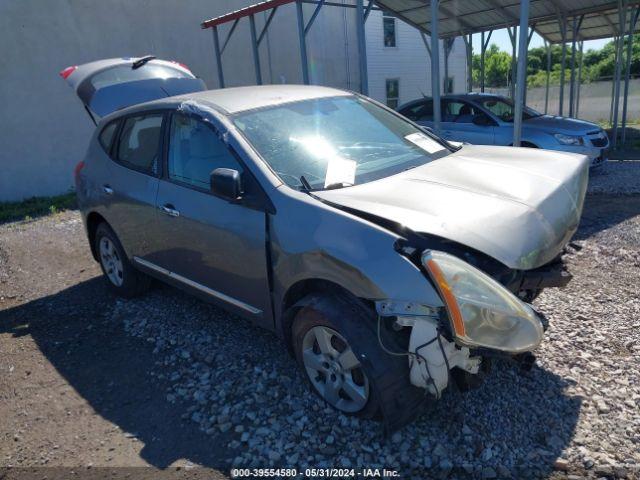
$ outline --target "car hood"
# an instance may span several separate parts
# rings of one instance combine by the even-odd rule
[[[600,126],[594,123],[572,118],[549,115],[541,115],[526,120],[524,122],[524,126],[552,131],[552,133],[561,133],[573,135],[585,135],[588,133],[601,130]]]
[[[582,155],[525,148],[465,145],[455,153],[429,163],[383,179],[356,186],[313,193],[322,200],[387,219],[409,228],[415,232],[434,235],[460,243],[489,255],[510,268],[527,270],[538,267],[554,259],[562,250],[578,227],[588,180],[588,158]]]

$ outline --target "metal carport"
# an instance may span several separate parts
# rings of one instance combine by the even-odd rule
[[[268,0],[203,22],[202,28],[212,28],[219,83],[224,86],[222,54],[240,19],[247,17],[250,23],[252,50],[257,84],[261,84],[262,80],[258,50],[261,42],[278,7],[295,2],[297,14],[297,27],[304,84],[309,82],[306,43],[306,36],[322,7],[327,6],[356,9],[361,92],[368,94],[366,49],[364,33],[364,25],[372,8],[379,8],[397,17],[421,31],[431,58],[432,95],[434,102],[434,125],[437,132],[441,128],[439,43],[461,35],[466,41],[468,58],[472,55],[471,34],[482,34],[481,58],[483,58],[492,30],[508,27],[512,45],[512,68],[515,72],[515,84],[512,90],[515,105],[513,145],[520,145],[523,106],[526,94],[526,70],[528,45],[534,31],[541,35],[547,44],[559,43],[563,44],[559,114],[563,114],[564,94],[564,73],[567,41],[571,43],[570,115],[577,107],[579,92],[575,88],[575,69],[576,43],[592,39],[614,37],[617,43],[617,58],[612,93],[613,147],[617,144],[618,115],[624,38],[628,37],[625,61],[625,87],[623,95],[622,122],[624,139],[632,34],[639,29],[637,20],[640,10],[640,0],[374,0],[356,0],[352,3],[341,3],[322,0]],[[261,32],[257,32],[254,14],[270,10]],[[309,19],[305,21],[302,3],[316,4],[315,9]],[[222,45],[219,37],[218,26],[232,22]],[[430,35],[429,42],[424,35]]]

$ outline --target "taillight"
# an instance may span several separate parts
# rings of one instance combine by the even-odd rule
[[[74,178],[77,183],[78,179],[80,173],[82,169],[85,165],[84,161],[81,161],[75,166],[74,171]]]
[[[177,61],[171,61],[171,63],[178,65],[191,73],[191,71],[189,67],[182,63]]]
[[[59,72],[59,74],[62,78],[66,80],[78,67],[76,66],[70,66],[66,68]]]

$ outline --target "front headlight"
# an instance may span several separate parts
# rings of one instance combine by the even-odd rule
[[[562,134],[554,134],[554,137],[562,144],[579,146],[584,144],[583,139],[582,137]]]
[[[422,256],[422,263],[430,275],[445,303],[451,322],[456,341],[464,346],[489,348],[514,353],[530,351],[539,345],[543,336],[542,324],[532,309],[495,280],[471,265],[454,256],[438,251],[426,250]]]

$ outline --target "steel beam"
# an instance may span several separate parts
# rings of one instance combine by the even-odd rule
[[[364,15],[364,22],[366,22],[374,4],[374,0],[369,0],[369,2],[365,10]]]
[[[584,56],[583,53],[584,41],[580,41],[579,45],[579,52],[580,56],[578,68],[578,74],[576,90],[575,114],[575,117],[578,118],[579,114],[580,96],[581,88],[582,72],[583,60]]]
[[[268,28],[277,10],[277,7],[274,7],[271,11],[267,19],[259,36],[258,35],[257,43],[260,44],[268,30]]]
[[[431,48],[428,40],[425,33],[421,32],[421,37],[428,53],[429,57],[431,57]]]
[[[303,79],[303,83],[308,85],[310,83],[309,81],[308,60],[307,56],[304,17],[301,0],[296,0],[296,6],[297,20],[299,43],[300,54],[301,58],[301,63]]]
[[[325,0],[319,0],[313,13],[311,17],[307,23],[304,29],[304,34],[307,35],[309,30],[313,24],[320,11],[322,7],[325,2]]]
[[[613,106],[614,102],[615,84],[614,77],[612,74],[611,91],[610,113],[609,116],[609,125],[613,125]],[[614,66],[619,62],[617,44],[618,46],[619,35],[614,38],[614,46],[615,50],[614,57]]]
[[[570,63],[571,67],[570,80],[570,93],[569,116],[574,118],[575,110],[575,71],[576,49],[576,44],[578,35],[584,16],[580,16],[579,18],[574,17],[572,27],[572,36],[571,59]]]
[[[433,119],[434,129],[437,133],[440,132],[441,126],[440,84],[439,58],[438,15],[439,0],[431,0],[430,4],[431,28],[431,66],[432,88],[433,110]]]
[[[550,80],[551,60],[551,46],[545,38],[544,44],[546,51],[547,56],[546,79],[545,102],[545,108],[544,113],[546,114],[548,113],[549,93]]]
[[[493,30],[490,30],[485,41],[485,32],[481,32],[481,52],[480,61],[481,67],[480,78],[480,82],[481,92],[484,93],[485,89],[485,62],[486,50],[488,46]]]
[[[517,67],[516,54],[516,45],[518,26],[513,27],[508,29],[510,40],[512,45],[511,70],[510,98],[514,101],[515,95],[516,71]]]
[[[620,89],[621,69],[621,65],[626,25],[626,20],[627,0],[618,0],[618,11],[620,30],[620,35],[617,47],[617,55],[618,61],[616,62],[614,76],[614,94],[613,117],[613,135],[612,148],[617,149],[618,120]]]
[[[256,80],[257,85],[262,85],[262,79],[260,61],[256,29],[255,22],[255,18],[253,14],[249,15],[250,27],[250,31],[252,50]]]
[[[356,29],[358,44],[360,78],[360,92],[364,95],[368,95],[368,81],[367,62],[366,49],[364,5],[363,0],[356,0]]]
[[[630,70],[635,27],[639,16],[640,16],[640,5],[635,12],[630,12],[629,28],[627,40],[627,52],[626,57],[625,80],[623,98],[622,123],[622,134],[621,143],[624,148],[626,141],[627,108],[629,86]]]
[[[455,38],[448,38],[443,40],[444,69],[444,75],[443,90],[445,94],[452,93],[448,91],[449,67],[449,57],[452,50]]]
[[[223,70],[221,52],[219,40],[218,30],[217,26],[213,26],[212,29],[214,45],[214,50],[216,61],[216,65],[218,78],[219,88],[223,88],[225,87]]]
[[[567,32],[566,17],[560,17],[558,21],[561,33],[562,41],[561,68],[560,74],[559,97],[559,102],[558,115],[561,116],[563,115],[564,100],[564,84],[565,78],[566,56],[566,42]]]
[[[472,93],[473,87],[473,53],[472,34],[467,35],[463,35],[463,39],[465,44],[467,61],[467,91]]]
[[[523,106],[524,108],[524,95],[526,87],[526,77],[527,57],[528,43],[527,39],[528,33],[529,14],[530,0],[522,0],[520,6],[520,28],[518,46],[519,48],[518,57],[516,91],[514,114],[513,146],[520,146],[521,137]]]
[[[227,46],[231,38],[231,37],[235,30],[239,22],[239,18],[233,22],[233,23],[227,35],[220,51],[221,55],[223,53]]]

